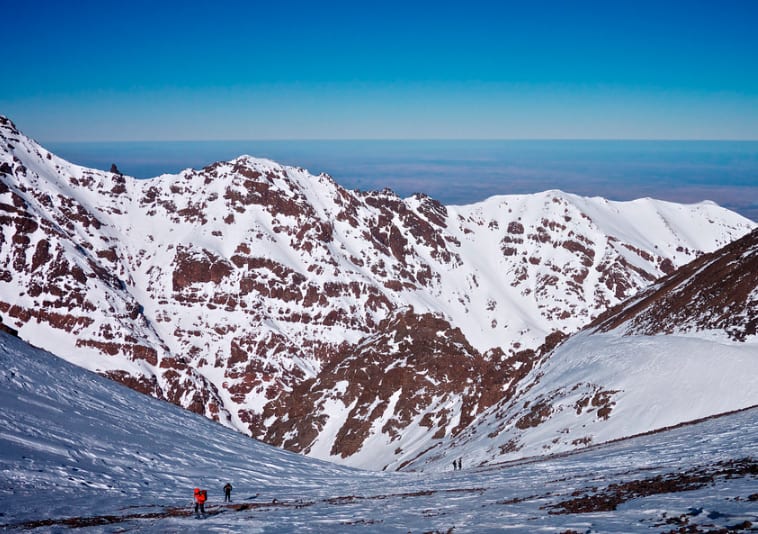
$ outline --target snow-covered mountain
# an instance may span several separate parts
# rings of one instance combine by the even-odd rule
[[[372,532],[383,533],[458,532],[651,532],[727,532],[749,531],[756,523],[756,443],[758,439],[757,408],[652,435],[585,450],[578,454],[539,458],[497,467],[475,468],[465,459],[462,471],[391,473],[359,471],[289,453],[253,440],[196,415],[138,393],[82,369],[0,332],[0,499],[0,532],[60,532],[73,528],[86,528],[86,532]],[[197,521],[192,512],[192,487],[208,489],[207,519]],[[222,503],[222,486],[232,482],[232,504]]]
[[[518,383],[518,391],[509,399],[503,399],[457,436],[438,445],[406,465],[415,469],[440,463],[451,454],[464,454],[474,463],[488,464],[521,457],[557,452],[609,441],[758,405],[758,229],[713,253],[706,254],[605,313],[546,356]]]
[[[742,342],[749,341],[755,342],[758,334],[758,230],[754,230],[748,234],[713,253],[704,255],[656,283],[636,296],[609,310],[595,320],[591,327],[600,332],[619,331],[625,335],[681,334],[702,337],[712,334],[716,338]]]
[[[80,167],[62,160],[19,132],[9,119],[0,117],[0,318],[21,337],[72,362],[272,443],[318,457],[371,468],[398,466],[465,429],[484,412],[512,399],[533,367],[561,338],[673,270],[738,238],[756,226],[753,222],[709,202],[685,206],[648,199],[620,203],[550,191],[533,195],[502,196],[469,206],[445,206],[421,194],[403,200],[390,192],[347,191],[328,176],[249,157],[146,180]]]

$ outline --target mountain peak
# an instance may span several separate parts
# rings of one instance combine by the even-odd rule
[[[254,169],[282,169],[285,167],[272,160],[265,158],[260,158],[245,154],[246,155],[241,155],[229,161],[230,164],[234,166],[243,166]]]
[[[12,120],[7,117],[3,115],[0,115],[0,127],[4,129],[10,130],[13,132],[18,133],[18,130],[16,126],[12,121]]]

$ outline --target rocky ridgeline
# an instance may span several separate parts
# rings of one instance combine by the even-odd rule
[[[743,341],[758,334],[758,230],[754,230],[743,237],[714,252],[702,256],[661,280],[629,301],[616,306],[599,316],[589,327],[601,332],[618,329],[627,335],[646,335],[716,331],[724,331],[733,341]]]

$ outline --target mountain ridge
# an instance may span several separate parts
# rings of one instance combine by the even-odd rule
[[[595,319],[588,327],[604,333],[618,328],[626,335],[638,334],[653,335],[662,333],[714,331],[723,332],[733,341],[744,341],[758,335],[758,291],[753,275],[758,271],[758,231],[754,230],[723,248],[700,257],[679,269],[676,273],[666,277],[623,304],[615,306]]]
[[[246,156],[147,180],[79,167],[59,159],[16,130],[8,119],[0,119],[0,221],[4,244],[0,258],[0,317],[23,337],[78,364],[274,444],[353,465],[376,468],[403,461],[440,438],[462,430],[460,414],[470,422],[515,385],[547,340],[576,331],[601,311],[641,290],[665,273],[746,233],[755,223],[709,203],[687,206],[645,199],[623,203],[553,192],[495,197],[471,206],[445,206],[423,194],[401,199],[389,191],[345,191],[331,177]],[[384,380],[398,349],[409,357],[420,349],[450,360],[450,373],[418,382],[427,370],[406,363],[396,384],[378,384],[372,397],[356,395],[334,378],[336,370],[354,374],[372,353],[374,380]],[[322,393],[305,404],[298,388],[307,382]],[[458,337],[460,343],[434,343],[437,334],[443,339]],[[481,370],[499,379],[481,384]],[[477,362],[456,368],[455,360]],[[446,386],[454,374],[458,386]],[[421,383],[428,393],[415,395]]]

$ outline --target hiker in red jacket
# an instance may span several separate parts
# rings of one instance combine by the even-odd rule
[[[202,490],[198,488],[194,488],[195,514],[198,515],[198,512],[203,515],[205,515],[204,505],[207,499],[207,494],[206,490]]]

